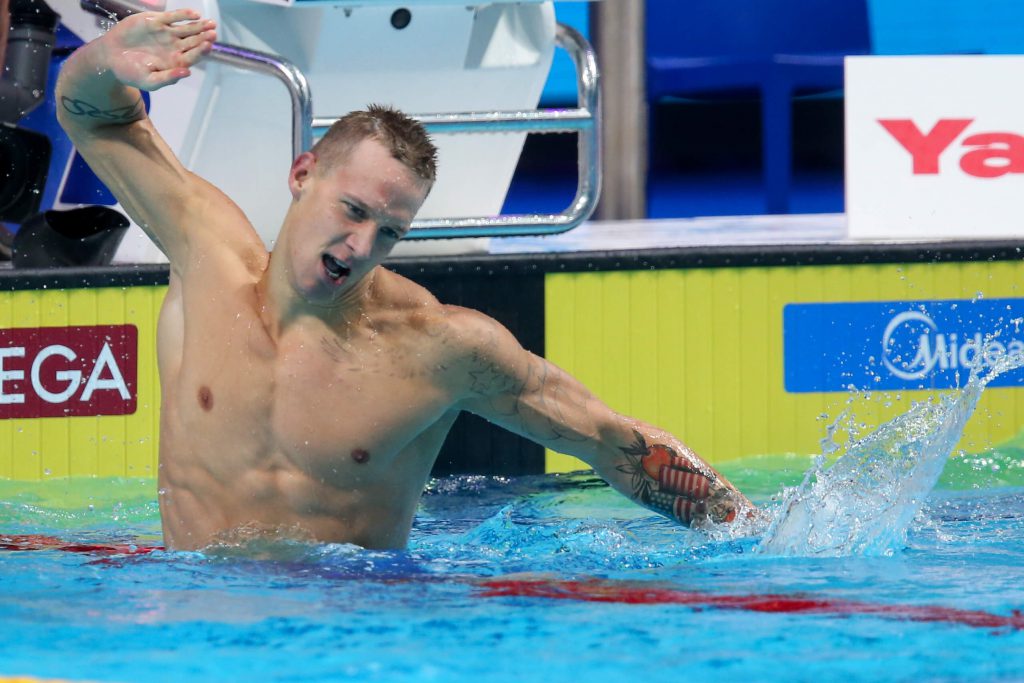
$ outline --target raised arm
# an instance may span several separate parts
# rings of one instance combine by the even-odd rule
[[[672,434],[646,423],[614,412],[577,380],[548,361],[524,350],[504,327],[480,314],[462,311],[456,315],[463,330],[459,337],[466,353],[456,372],[466,377],[465,396],[459,406],[553,450],[582,458],[616,489],[641,505],[689,526],[710,522],[729,522],[755,513],[755,506],[726,479]]]
[[[56,89],[58,120],[95,173],[109,187],[133,219],[160,246],[173,265],[184,262],[189,228],[204,211],[208,223],[211,210],[237,211],[233,204],[207,183],[185,169],[153,127],[143,105],[140,90],[153,91],[190,76],[190,69],[210,50],[216,36],[214,22],[201,19],[195,10],[179,10],[171,12],[146,12],[123,19],[106,34],[77,50],[64,64]]]

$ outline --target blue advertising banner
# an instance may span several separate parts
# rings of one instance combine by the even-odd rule
[[[893,390],[954,388],[966,384],[972,365],[980,361],[982,368],[990,366],[1003,354],[1024,352],[1024,298],[1000,299],[790,304],[784,307],[783,318],[785,390],[792,393],[835,392],[857,390]],[[1024,368],[1001,374],[989,386],[1024,386]]]

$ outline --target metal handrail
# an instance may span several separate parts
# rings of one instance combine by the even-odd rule
[[[288,91],[291,100],[292,116],[292,158],[311,148],[313,143],[312,127],[313,117],[311,90],[307,79],[300,69],[290,62],[276,55],[252,50],[229,44],[215,43],[210,55],[212,59],[243,69],[272,76],[282,81]]]
[[[599,76],[593,49],[583,36],[573,28],[558,23],[556,31],[556,43],[568,52],[574,64],[577,78],[577,108],[411,115],[431,132],[439,134],[524,132],[549,133],[577,132],[579,176],[575,198],[565,210],[557,214],[532,214],[426,219],[414,221],[405,239],[542,235],[563,233],[580,224],[593,213],[600,192],[601,172]],[[238,68],[272,76],[282,81],[290,95],[292,110],[292,139],[293,157],[310,148],[317,131],[322,134],[337,118],[313,118],[312,113],[312,95],[308,80],[298,67],[278,55],[256,51],[230,44],[214,43],[210,58]],[[79,0],[83,9],[111,20],[120,20],[134,13],[134,9],[113,0]]]

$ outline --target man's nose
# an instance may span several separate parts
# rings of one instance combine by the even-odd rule
[[[355,257],[363,259],[368,258],[372,252],[378,227],[369,225],[352,231],[349,235],[346,241],[347,245]]]

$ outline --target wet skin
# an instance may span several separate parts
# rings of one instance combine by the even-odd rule
[[[523,349],[504,327],[481,313],[439,303],[428,291],[380,266],[411,223],[430,187],[374,139],[363,140],[333,167],[307,152],[295,159],[287,179],[292,202],[271,255],[241,210],[216,188],[185,169],[156,132],[140,103],[138,87],[154,90],[186,77],[215,39],[215,26],[189,10],[132,16],[68,59],[57,87],[61,122],[94,170],[170,260],[170,283],[160,316],[157,347],[162,391],[159,485],[165,543],[171,548],[192,549],[261,532],[384,548],[404,547],[421,492],[448,430],[460,411],[468,410],[550,448],[582,458],[625,495],[685,524],[733,519],[750,502],[670,433],[613,412],[570,375]],[[664,464],[654,475],[647,473],[655,459]]]

